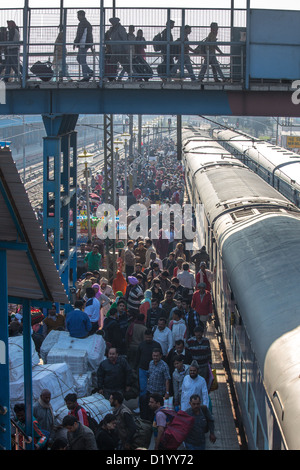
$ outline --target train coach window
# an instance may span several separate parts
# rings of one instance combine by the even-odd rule
[[[241,373],[240,377],[241,381],[241,387],[244,399],[244,401],[246,401],[247,385],[247,371],[245,365],[245,363],[242,358],[241,363]]]

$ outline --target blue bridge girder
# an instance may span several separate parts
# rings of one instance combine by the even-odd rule
[[[277,86],[266,89],[245,90],[237,89],[230,85],[214,86],[203,86],[203,89],[197,89],[191,85],[165,85],[159,89],[153,87],[149,84],[134,88],[128,84],[121,87],[112,85],[107,88],[100,88],[92,84],[81,84],[72,88],[67,85],[52,87],[44,86],[38,89],[11,89],[7,86],[6,97],[6,104],[0,105],[0,115],[71,114],[127,114],[129,109],[132,114],[191,115],[253,116],[259,116],[300,117],[300,106],[293,103],[292,96],[295,91],[291,85]]]
[[[85,58],[92,73],[86,74],[75,38],[78,31],[77,9],[64,7],[52,9],[50,18],[44,26],[40,18],[48,13],[48,8],[30,9],[28,0],[24,0],[24,8],[15,11],[15,17],[20,29],[20,41],[15,43],[15,60],[19,67],[10,77],[11,82],[6,83],[6,90],[0,90],[0,114],[119,114],[131,112],[138,114],[176,114],[287,116],[299,116],[299,108],[292,99],[295,84],[300,78],[298,62],[300,43],[297,33],[300,20],[300,11],[287,11],[256,9],[250,8],[250,0],[246,0],[246,8],[230,8],[218,9],[160,8],[105,8],[100,0],[100,8],[86,8],[86,17],[92,27],[93,37],[87,47]],[[143,41],[135,38],[120,40],[111,34],[111,19],[118,16],[126,34],[135,17],[135,33],[142,27]],[[31,67],[36,63],[52,62],[52,69],[42,75]],[[4,25],[10,14],[10,10],[0,9],[0,19]],[[135,63],[144,58],[149,66],[142,72]],[[218,24],[217,36],[209,36],[213,22]],[[61,34],[58,40],[57,24],[61,24]],[[188,23],[192,31],[186,35],[185,27]],[[154,40],[161,31],[166,31],[162,37]],[[1,40],[4,48],[12,43]],[[207,45],[203,53],[202,47],[204,38]],[[7,81],[10,71],[6,70],[4,75]]]

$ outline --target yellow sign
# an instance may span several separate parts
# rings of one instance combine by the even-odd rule
[[[287,140],[286,143],[287,147],[292,148],[300,148],[300,136],[287,136]]]

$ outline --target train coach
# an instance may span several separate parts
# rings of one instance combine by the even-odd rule
[[[217,267],[216,279],[212,286],[212,292],[221,335],[225,346],[249,448],[261,450],[300,450],[300,435],[298,431],[300,423],[300,315],[299,291],[300,279],[300,211],[295,205],[222,147],[209,136],[197,131],[185,129],[182,138],[183,151],[182,155],[189,198],[194,207],[198,204],[201,210],[197,211],[197,231],[201,232],[202,241],[208,248],[212,265]]]
[[[265,142],[259,140],[245,134],[235,132],[228,129],[212,129],[212,136],[226,149],[242,161],[261,177],[285,196],[297,206],[300,207],[300,155],[281,147]]]

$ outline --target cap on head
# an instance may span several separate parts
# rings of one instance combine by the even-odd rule
[[[198,287],[201,288],[205,288],[206,286],[206,284],[202,282],[198,284]]]
[[[120,23],[120,19],[117,17],[112,17],[114,18],[110,18],[109,21],[112,25],[114,25],[118,23],[119,21]]]

